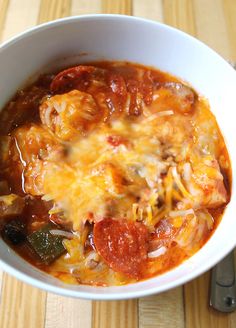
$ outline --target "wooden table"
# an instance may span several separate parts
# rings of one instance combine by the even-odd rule
[[[182,287],[154,296],[129,301],[95,302],[71,299],[44,292],[23,283],[0,271],[0,328],[117,328],[156,328],[236,328],[236,313],[225,315],[216,312],[208,308],[208,294],[209,272]],[[114,0],[0,0],[0,39],[4,40],[30,27],[43,22],[66,16],[94,13],[116,13],[140,16],[167,23],[191,34],[208,44],[228,60],[236,61],[236,0]]]

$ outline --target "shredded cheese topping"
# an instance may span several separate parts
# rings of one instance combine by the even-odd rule
[[[177,114],[173,115],[173,111],[166,111],[167,116],[163,117],[162,112],[155,114],[157,120],[149,120],[144,116],[131,123],[125,119],[113,120],[109,125],[103,124],[98,126],[96,130],[84,137],[71,141],[67,146],[67,156],[57,161],[50,159],[44,167],[44,176],[43,187],[44,199],[53,200],[56,205],[51,211],[55,213],[63,211],[65,218],[72,222],[74,230],[80,230],[84,223],[91,218],[91,212],[94,221],[100,220],[104,217],[112,216],[145,222],[151,229],[163,218],[174,215],[176,209],[183,211],[194,208],[201,208],[204,204],[206,197],[203,185],[199,184],[200,179],[213,186],[223,179],[213,156],[208,154],[203,160],[196,155],[201,151],[191,135],[195,129],[185,129],[185,125],[189,125],[189,118]],[[109,139],[119,140],[118,144],[109,143]],[[224,199],[224,193],[218,197]],[[208,196],[210,203],[212,195]]]

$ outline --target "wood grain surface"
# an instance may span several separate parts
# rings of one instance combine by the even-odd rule
[[[218,313],[208,308],[209,272],[182,287],[160,294],[136,300],[105,302],[97,302],[78,300],[67,298],[44,292],[23,283],[0,271],[0,328],[117,328],[228,328],[236,328],[236,313],[226,315]],[[213,48],[228,60],[236,61],[236,0],[85,0],[0,0],[0,40],[4,41],[22,31],[37,24],[61,17],[93,13],[118,13],[139,16],[163,22],[176,27],[195,36]]]

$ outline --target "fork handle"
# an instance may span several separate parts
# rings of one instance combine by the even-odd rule
[[[231,312],[236,310],[236,285],[235,276],[234,257],[234,253],[233,251],[230,253],[212,269],[211,283],[210,300],[210,306],[217,310],[221,312]]]

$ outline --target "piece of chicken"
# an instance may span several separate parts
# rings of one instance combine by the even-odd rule
[[[60,144],[58,142],[51,133],[47,131],[44,127],[37,125],[31,124],[19,128],[14,131],[12,135],[15,140],[15,147],[13,151],[19,159],[19,162],[22,164],[17,168],[19,169],[21,165],[21,172],[18,173],[24,176],[24,191],[32,195],[43,195],[43,180],[45,164],[46,161],[55,160],[59,160],[63,156],[65,151],[64,147]]]
[[[183,179],[186,187],[193,197],[193,206],[196,208],[206,207],[209,208],[215,208],[227,202],[227,192],[224,183],[223,177],[218,163],[216,159],[210,158],[201,158],[201,161],[195,162],[191,165],[190,163],[185,163],[183,167]]]
[[[63,140],[70,140],[79,136],[84,133],[92,127],[97,122],[98,122],[101,116],[98,109],[97,105],[92,95],[78,90],[73,90],[69,92],[64,94],[54,96],[45,100],[40,107],[40,116],[42,123],[48,127],[56,136]]]

